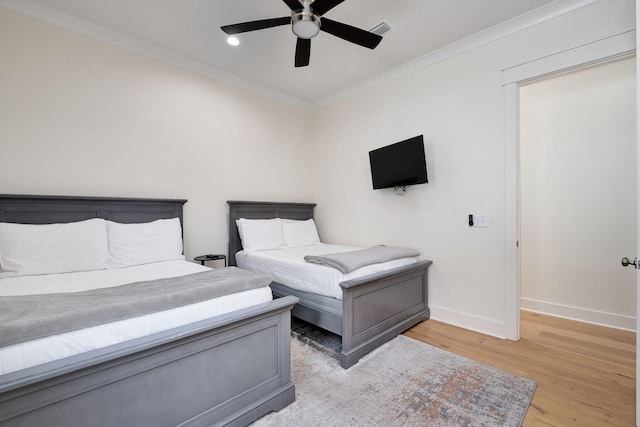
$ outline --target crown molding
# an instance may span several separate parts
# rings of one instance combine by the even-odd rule
[[[311,109],[315,110],[320,109],[372,88],[400,78],[422,69],[521,31],[557,17],[571,12],[602,0],[557,0],[531,11],[474,34],[391,69],[387,71],[365,80],[311,104]]]
[[[46,6],[31,0],[0,0],[0,6],[11,10],[55,25],[84,35],[170,64],[178,67],[266,97],[304,109],[310,109],[309,103],[294,97],[238,77],[210,66],[200,61],[194,60],[166,49],[154,45],[141,40],[90,22],[67,13]]]
[[[558,0],[448,45],[344,89],[315,102],[308,102],[224,72],[199,61],[188,58],[171,51],[92,23],[74,16],[43,5],[32,0],[0,0],[0,6],[67,29],[173,65],[254,93],[307,110],[317,110],[387,82],[397,79],[455,56],[492,42],[554,18],[602,0]]]

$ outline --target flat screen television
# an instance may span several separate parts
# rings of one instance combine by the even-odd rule
[[[423,184],[428,182],[423,138],[422,135],[374,150],[369,152],[373,189],[391,188],[408,186],[418,184]]]

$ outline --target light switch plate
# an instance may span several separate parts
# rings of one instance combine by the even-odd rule
[[[475,215],[473,216],[474,222],[474,227],[489,227],[489,217],[485,215]]]

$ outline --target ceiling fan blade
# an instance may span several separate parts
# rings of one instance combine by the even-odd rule
[[[316,14],[321,15],[325,14],[327,12],[344,1],[345,0],[315,0],[311,5],[311,7]]]
[[[295,67],[303,67],[309,65],[310,57],[311,39],[306,39],[298,38],[297,41],[295,57]]]
[[[292,11],[295,11],[303,9],[303,7],[301,3],[297,0],[283,0]]]
[[[373,50],[381,41],[382,37],[378,35],[362,29],[328,19],[323,17],[321,20],[321,30],[348,41]]]
[[[226,34],[230,35],[247,32],[269,28],[278,26],[291,24],[291,16],[285,17],[261,20],[247,22],[223,26],[221,28]]]

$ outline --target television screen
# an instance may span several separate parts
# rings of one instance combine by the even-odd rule
[[[410,185],[428,183],[423,137],[424,136],[420,135],[400,142],[377,149],[369,152],[371,170],[373,185],[373,189],[377,189],[406,186]]]

